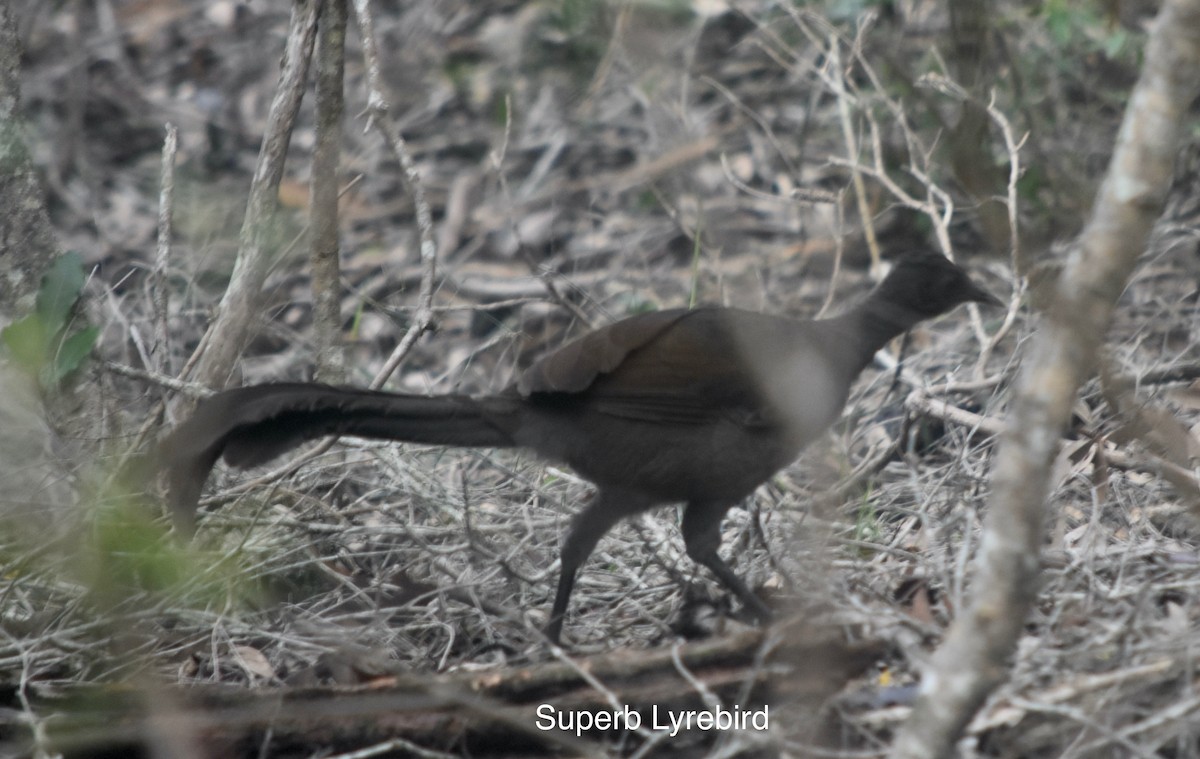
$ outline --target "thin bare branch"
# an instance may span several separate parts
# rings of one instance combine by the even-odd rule
[[[389,118],[389,105],[383,92],[380,69],[380,61],[369,4],[367,0],[353,0],[363,46],[363,54],[368,76],[368,103],[367,126],[376,128],[400,166],[406,184],[413,197],[420,242],[420,259],[422,263],[422,275],[416,310],[410,326],[370,384],[373,389],[381,387],[409,353],[419,337],[433,325],[432,303],[437,263],[437,252],[431,212],[420,175],[404,140]]]
[[[203,350],[196,363],[194,379],[205,386],[220,388],[225,385],[251,334],[252,325],[256,323],[259,295],[274,256],[272,229],[289,141],[304,90],[316,35],[316,24],[322,0],[298,0],[293,6],[280,77],[267,119],[267,126],[251,186],[246,213],[241,230],[239,250],[230,282],[198,352]]]

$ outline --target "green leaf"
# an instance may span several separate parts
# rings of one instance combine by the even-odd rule
[[[1106,56],[1110,59],[1116,59],[1125,49],[1129,40],[1128,34],[1122,29],[1119,29],[1105,37],[1103,47]]]
[[[44,276],[37,296],[36,311],[47,328],[53,333],[58,333],[64,329],[71,311],[78,299],[85,280],[82,256],[74,251],[69,251],[58,258]]]
[[[1050,0],[1043,9],[1043,14],[1047,28],[1056,44],[1063,46],[1069,42],[1074,32],[1072,12],[1062,0]]]
[[[1028,202],[1039,202],[1039,192],[1047,185],[1045,173],[1037,163],[1025,167],[1017,182],[1017,191],[1020,198]]]
[[[97,326],[91,326],[78,332],[63,340],[58,351],[54,357],[52,379],[55,386],[79,368],[87,358],[99,335],[100,331]]]
[[[17,364],[29,373],[36,375],[45,364],[47,357],[48,340],[42,319],[35,315],[29,315],[11,324],[0,333],[0,338]]]

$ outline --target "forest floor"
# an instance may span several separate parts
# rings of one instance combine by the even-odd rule
[[[829,3],[825,17],[758,1],[674,8],[635,4],[433,2],[377,5],[386,90],[433,210],[438,248],[434,324],[387,384],[404,392],[479,392],[503,387],[536,355],[587,329],[641,311],[705,302],[807,317],[839,309],[869,290],[868,250],[843,127],[857,134],[871,223],[886,256],[943,242],[1009,310],[962,310],[922,327],[859,380],[840,424],[725,519],[723,547],[733,567],[785,620],[764,633],[743,622],[722,588],[685,556],[673,506],[627,521],[606,536],[580,576],[560,651],[542,638],[564,527],[593,489],[572,473],[519,452],[385,445],[347,439],[283,478],[221,471],[211,479],[185,579],[165,589],[86,576],[70,554],[39,549],[36,534],[3,537],[0,753],[60,749],[76,757],[159,740],[159,755],[313,756],[374,746],[381,755],[623,754],[881,756],[910,707],[923,662],[972,595],[970,567],[988,500],[990,463],[1026,338],[1036,329],[1038,288],[1084,219],[1134,79],[1142,17],[1077,21],[1067,32],[1008,3],[995,4],[1001,110],[1022,142],[1019,230],[1032,286],[1026,291],[1007,249],[992,253],[986,214],[964,192],[944,143],[960,103],[921,77],[945,74],[945,13],[920,2],[868,19],[850,14],[874,4]],[[1055,469],[1038,602],[1006,680],[969,727],[964,757],[1199,757],[1200,525],[1194,466],[1200,455],[1200,286],[1194,165],[1181,164],[1169,207],[1118,308],[1101,371],[1084,387]],[[67,441],[96,473],[173,392],[143,375],[154,315],[152,284],[163,123],[181,129],[169,286],[170,367],[177,373],[195,348],[232,272],[242,214],[287,29],[286,3],[162,1],[85,4],[12,3],[26,47],[22,105],[59,240],[88,264],[89,318],[104,329],[88,378],[106,413],[106,441]],[[350,33],[342,168],[342,282],[349,385],[367,385],[410,324],[422,273],[413,205],[398,168],[364,124],[364,78],[356,34]],[[312,377],[312,307],[305,249],[314,98],[306,96],[274,220],[280,254],[262,297],[262,324],[240,367],[240,383]],[[712,703],[771,709],[771,730],[698,731],[686,738],[653,730],[552,734],[535,726],[537,704],[580,710]],[[987,144],[1006,173],[1008,160],[995,123]],[[829,66],[836,31],[843,69]]]

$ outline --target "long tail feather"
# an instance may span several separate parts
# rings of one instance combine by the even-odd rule
[[[467,396],[417,396],[306,383],[282,383],[244,387],[223,392],[201,401],[192,417],[177,427],[159,446],[160,460],[168,475],[169,501],[178,526],[190,529],[202,487],[218,457],[239,468],[261,465],[306,442],[331,434],[347,434],[376,439],[462,446],[508,447],[514,444],[510,436],[490,419],[481,401]]]

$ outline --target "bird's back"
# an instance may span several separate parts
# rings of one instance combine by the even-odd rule
[[[852,376],[845,376],[837,342],[821,322],[799,321],[735,309],[709,308],[659,314],[647,325],[656,333],[624,354],[621,361],[577,392],[533,392],[528,398],[517,440],[552,458],[562,460],[602,486],[631,488],[662,501],[741,498],[796,456],[800,449],[820,435],[840,415]],[[636,321],[627,320],[588,336],[602,343],[612,337],[603,332],[622,326],[624,334],[640,339]]]

